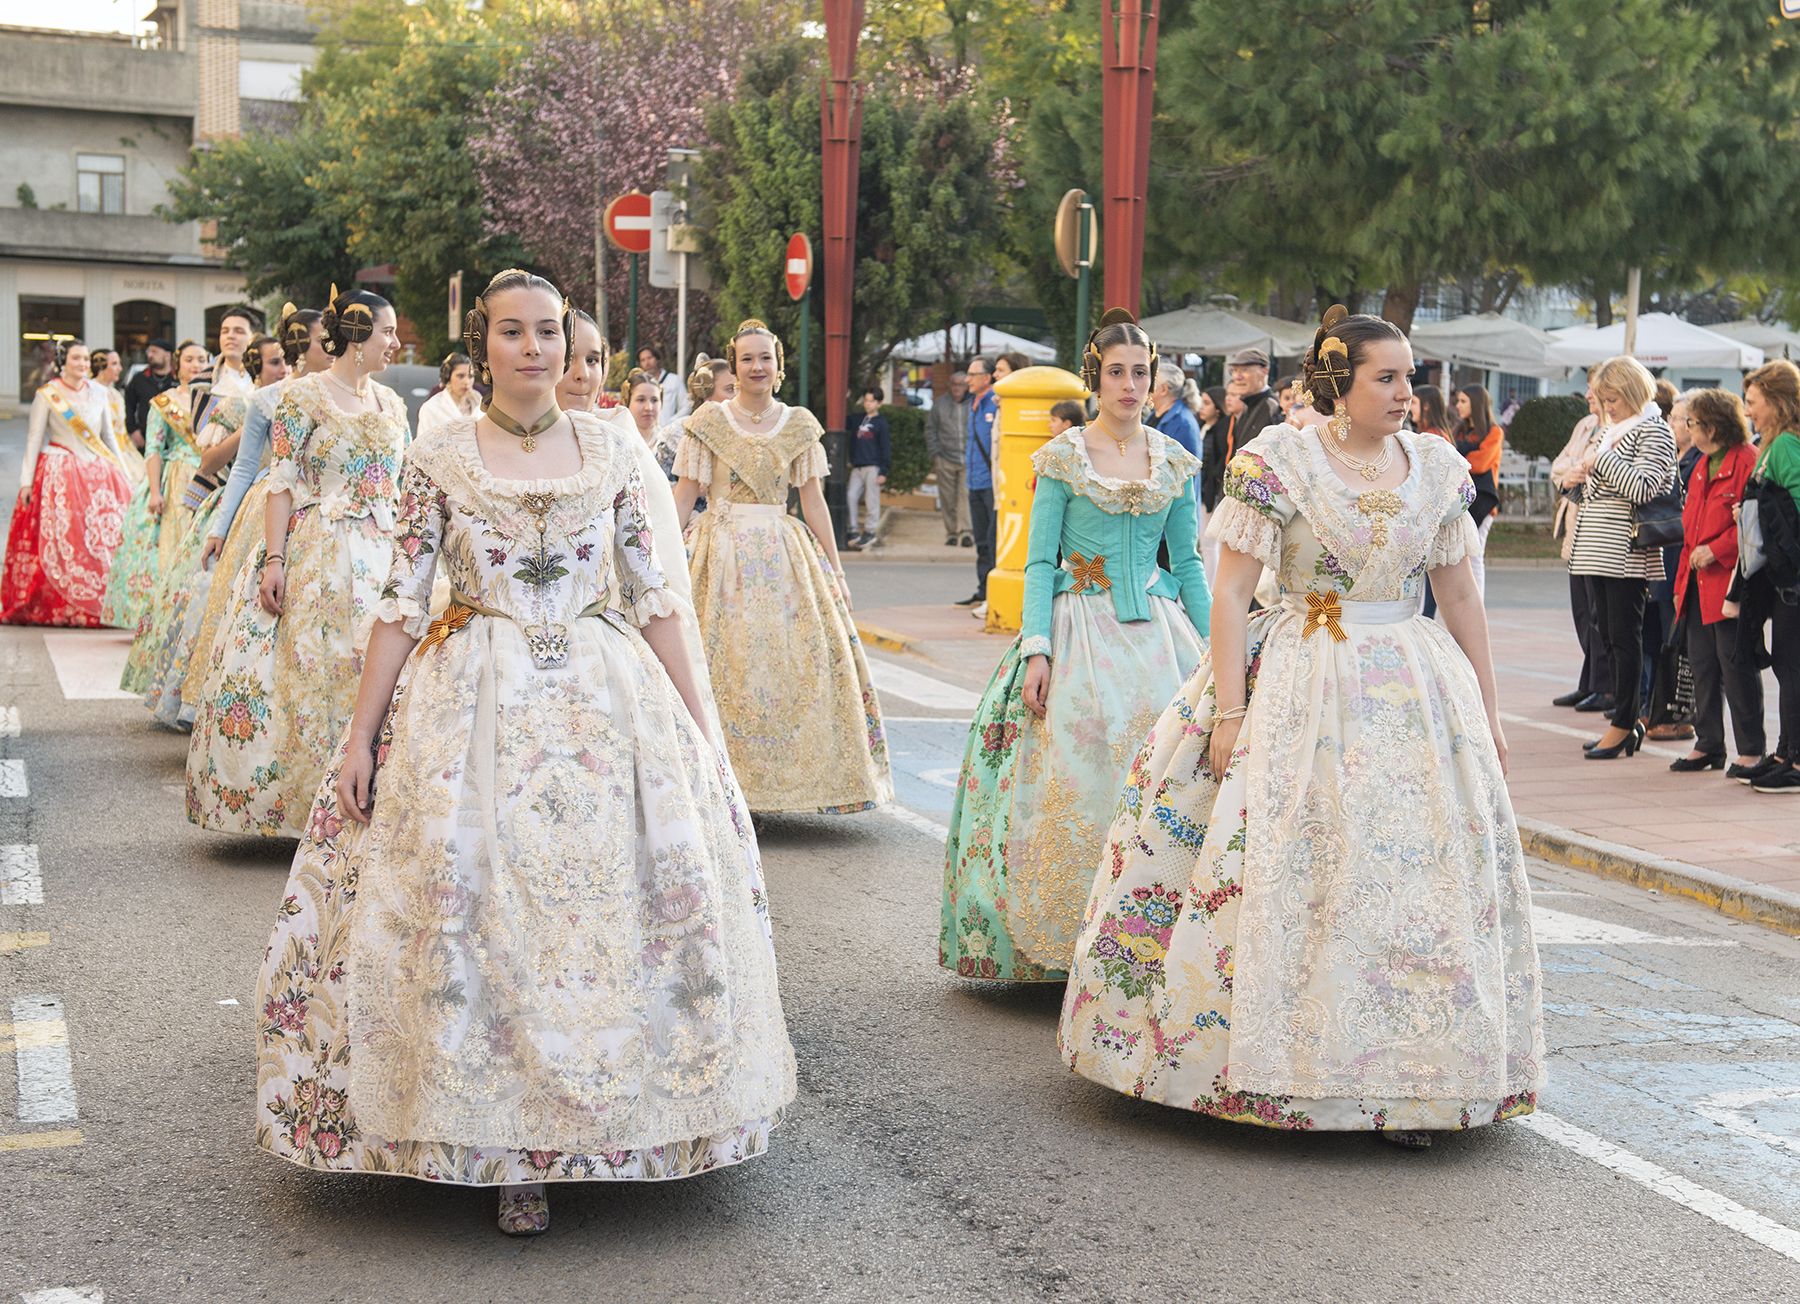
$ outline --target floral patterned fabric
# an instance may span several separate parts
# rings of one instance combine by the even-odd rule
[[[1128,764],[1156,716],[1201,658],[1204,579],[1192,591],[1199,615],[1157,593],[1123,605],[1119,594],[1090,584],[1049,597],[1049,636],[1033,633],[1030,619],[992,678],[972,724],[950,822],[941,908],[939,963],[965,977],[1032,981],[1064,979],[1106,832],[1114,816]],[[1199,464],[1156,435],[1148,481],[1117,481],[1096,475],[1075,432],[1065,432],[1033,456],[1039,479],[1031,521],[1026,606],[1044,601],[1058,562],[1065,576],[1093,537],[1131,538],[1149,566],[1134,570],[1123,550],[1109,545],[1105,563],[1123,585],[1131,575],[1146,588],[1167,579],[1153,560],[1173,503],[1185,514],[1185,552],[1193,554],[1193,508],[1185,487]],[[1023,689],[1028,658],[1039,651],[1051,657],[1045,716],[1041,721],[1024,706]],[[1147,618],[1120,619],[1120,605]]]
[[[689,528],[693,594],[729,757],[753,812],[833,812],[865,810],[892,799],[893,786],[881,713],[854,625],[819,545],[805,524],[785,512],[787,491],[827,472],[818,421],[803,409],[790,409],[774,434],[754,435],[735,427],[723,406],[709,402],[691,417],[674,466],[677,474],[703,485],[712,508]]]
[[[199,465],[200,452],[182,389],[174,388],[153,397],[146,420],[146,455],[162,457],[161,488],[163,506],[160,515],[149,512],[149,481],[137,483],[122,525],[120,546],[114,556],[102,610],[103,623],[139,632],[150,615],[160,579],[173,558],[192,512],[182,504],[185,492]],[[126,691],[144,691],[140,681]]]
[[[759,1154],[795,1087],[755,836],[730,770],[700,732],[637,627],[674,610],[655,562],[636,451],[595,418],[573,413],[583,454],[580,473],[559,480],[497,481],[482,466],[473,420],[456,420],[418,442],[408,456],[391,568],[377,615],[424,636],[435,570],[482,613],[415,648],[403,672],[378,748],[373,823],[352,825],[336,809],[334,769],[321,783],[259,976],[258,1145],[301,1166],[465,1183],[682,1178]]]
[[[268,492],[291,491],[293,506],[285,548],[286,610],[279,618],[263,610],[257,595],[266,548],[260,539],[235,577],[225,616],[208,654],[206,680],[199,697],[187,765],[187,809],[189,820],[204,828],[266,836],[300,837],[309,806],[350,718],[379,590],[386,576],[397,495],[397,473],[408,432],[404,404],[393,390],[374,383],[379,411],[352,415],[337,407],[322,376],[308,376],[286,386],[272,422]]]
[[[1213,774],[1208,756],[1217,704],[1210,662],[1204,660],[1157,722],[1133,764],[1088,903],[1058,1034],[1073,1069],[1118,1091],[1236,1121],[1298,1129],[1462,1128],[1530,1112],[1544,1081],[1540,981],[1520,839],[1472,669],[1452,639],[1432,621],[1355,604],[1416,602],[1426,568],[1457,563],[1472,547],[1467,466],[1445,441],[1401,435],[1411,471],[1398,489],[1356,492],[1335,473],[1315,434],[1279,425],[1234,457],[1211,531],[1222,543],[1274,567],[1284,594],[1339,593],[1345,642],[1316,627],[1289,601],[1251,616],[1248,639],[1249,708],[1227,773]]]

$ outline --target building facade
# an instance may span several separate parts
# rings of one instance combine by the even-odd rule
[[[294,109],[302,70],[311,63],[311,26],[305,4],[274,0],[145,0],[143,24],[132,33],[92,34],[0,25],[0,175],[13,190],[0,186],[0,409],[29,400],[58,339],[73,337],[122,351],[128,364],[142,359],[145,343],[155,337],[216,339],[217,323],[225,308],[244,299],[243,281],[208,244],[199,223],[170,223],[155,212],[196,144],[277,123]]]

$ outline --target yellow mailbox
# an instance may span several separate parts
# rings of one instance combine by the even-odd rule
[[[1036,480],[1030,456],[1050,438],[1050,409],[1060,400],[1084,401],[1090,393],[1075,374],[1054,366],[1032,366],[1012,373],[992,386],[998,401],[994,487],[996,522],[995,566],[988,576],[986,629],[995,632],[1016,632],[1021,628],[1028,529]]]

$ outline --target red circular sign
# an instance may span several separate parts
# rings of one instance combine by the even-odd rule
[[[804,232],[793,234],[786,246],[784,278],[790,298],[797,301],[804,297],[809,287],[813,272],[813,252],[809,237]]]
[[[603,225],[606,236],[614,246],[627,253],[648,254],[651,246],[651,197],[640,191],[634,190],[612,200],[604,210]]]

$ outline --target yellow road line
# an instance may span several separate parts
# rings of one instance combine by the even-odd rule
[[[0,1153],[47,1148],[74,1146],[84,1143],[84,1137],[78,1129],[9,1135],[0,1135]]]
[[[0,954],[14,952],[30,948],[46,946],[50,944],[51,938],[49,932],[9,932],[0,934]]]
[[[42,1020],[8,1024],[0,1022],[0,1052],[11,1050],[31,1049],[68,1044],[67,1024],[60,1020]]]

